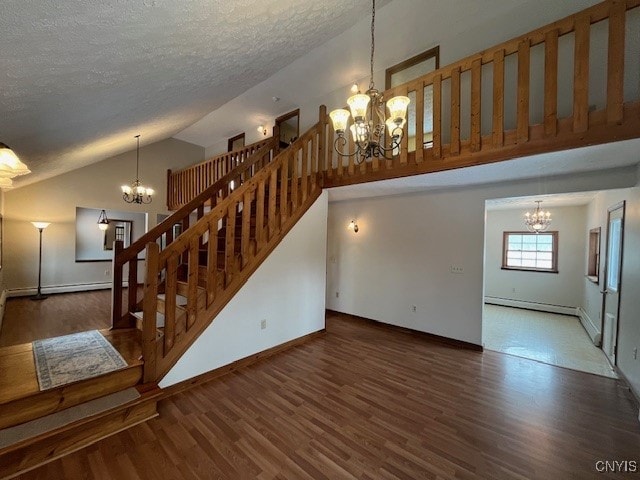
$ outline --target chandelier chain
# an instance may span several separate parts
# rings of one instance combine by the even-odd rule
[[[140,179],[139,178],[139,157],[140,139],[140,135],[136,135],[137,141],[137,146],[136,165],[136,180]]]
[[[371,43],[370,66],[370,80],[369,89],[374,89],[374,83],[373,79],[374,73],[374,61],[375,39],[374,33],[375,17],[375,0],[372,0],[372,8],[371,31]]]

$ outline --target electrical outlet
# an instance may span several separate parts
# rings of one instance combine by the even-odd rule
[[[417,311],[417,307],[416,305],[412,305],[411,307],[411,311],[414,313],[418,312]]]
[[[337,290],[335,293],[335,297],[338,298],[339,298],[339,293]]]
[[[464,268],[461,266],[451,265],[450,268],[451,273],[457,274],[461,274],[464,273]]]
[[[261,329],[263,330],[267,328],[267,321],[266,319],[262,319],[261,322]]]
[[[104,271],[104,275],[107,276],[111,275],[110,274],[110,269],[109,271],[108,269]]]

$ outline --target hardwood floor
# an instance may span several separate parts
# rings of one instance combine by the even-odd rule
[[[42,301],[33,301],[28,297],[20,297],[8,299],[0,333],[0,347],[21,344],[44,338],[48,338],[95,329],[105,329],[111,327],[110,311],[111,290],[98,290],[89,292],[55,294]],[[124,293],[126,301],[126,288]]]
[[[620,381],[555,367],[517,357],[491,352],[478,353],[429,342],[406,333],[394,332],[347,316],[335,315],[327,319],[327,335],[299,347],[159,402],[159,417],[21,476],[25,479],[79,478],[174,479],[216,478],[225,479],[372,479],[461,478],[523,479],[604,478],[596,469],[597,460],[640,460],[640,426],[631,396]]]

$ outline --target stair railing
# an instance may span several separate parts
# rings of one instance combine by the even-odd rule
[[[140,253],[144,251],[149,242],[157,242],[159,246],[166,247],[174,241],[174,226],[179,226],[178,231],[184,231],[188,229],[193,220],[201,218],[204,214],[206,206],[213,207],[230,193],[231,188],[240,186],[271,161],[274,157],[278,147],[277,139],[272,138],[259,143],[263,144],[241,163],[225,174],[212,184],[201,191],[170,216],[141,237],[124,250],[122,242],[115,242],[113,266],[112,307],[112,328],[128,328],[133,326],[135,319],[130,314],[138,309],[138,263]],[[123,305],[124,276],[125,266],[128,267],[128,284],[127,305]]]
[[[168,170],[167,177],[167,206],[169,210],[175,210],[193,199],[211,185],[240,165],[263,147],[274,142],[274,136],[246,146],[240,149],[215,156],[205,161],[177,171]]]
[[[633,44],[633,39],[628,37],[637,33],[637,17],[640,0],[607,0],[570,16],[446,66],[384,92],[385,99],[400,95],[410,96],[411,103],[398,158],[391,160],[373,158],[358,165],[350,158],[339,157],[333,150],[333,129],[329,131],[329,164],[325,176],[325,185],[330,187],[458,168],[593,144],[640,137],[640,96],[637,89],[640,79],[637,55],[630,55],[624,44]]]
[[[147,265],[143,305],[143,336],[144,382],[156,381],[165,374],[200,333],[222,309],[266,257],[321,193],[321,172],[326,149],[326,111],[323,105],[320,110],[320,121],[249,179],[233,191],[162,251],[156,242],[148,242],[146,251]],[[158,312],[164,314],[164,325],[159,329],[156,321]],[[164,298],[158,298],[161,279],[164,279]],[[186,305],[182,308],[178,306],[178,296],[186,297]]]

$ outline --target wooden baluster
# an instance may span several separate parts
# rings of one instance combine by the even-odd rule
[[[277,187],[277,170],[273,167],[270,172],[269,191],[268,218],[268,239],[269,241],[275,236],[277,224],[276,223],[276,209]]]
[[[504,50],[500,49],[494,53],[493,60],[493,102],[492,135],[493,147],[496,148],[502,147],[504,143]]]
[[[280,174],[280,205],[281,221],[281,225],[284,225],[287,219],[289,214],[288,191],[288,167],[290,155],[290,152],[288,152],[283,159]],[[288,149],[291,150],[292,146]]]
[[[167,259],[165,285],[164,310],[164,355],[166,356],[173,346],[175,341],[176,329],[177,288],[178,274],[179,254],[173,254]],[[147,316],[146,310],[144,320],[151,319],[155,330],[156,324],[156,318],[157,311],[153,316]]]
[[[407,165],[408,161],[408,117],[405,125],[404,132],[400,144],[399,161],[400,165],[405,166]],[[396,91],[396,95],[408,96],[408,89],[405,83],[405,86],[399,87]],[[416,146],[418,142],[418,135],[416,129]]]
[[[197,207],[197,218],[198,220],[202,218],[204,215],[204,204],[202,204]],[[201,236],[199,239],[200,242],[199,247],[202,247],[203,245],[203,239]]]
[[[319,166],[319,170],[323,175],[328,171],[328,159],[327,154],[328,150],[326,145],[327,137],[326,133],[327,131],[327,114],[325,105],[321,105],[319,115],[319,139],[318,150]]]
[[[143,319],[153,319],[153,321],[143,321],[142,342],[142,352],[144,361],[143,372],[143,383],[156,382],[156,327],[155,322],[157,310],[158,279],[159,273],[159,246],[154,242],[150,242],[146,248],[146,258],[145,293],[143,304]]]
[[[545,68],[544,91],[544,129],[545,135],[554,136],[557,134],[557,105],[558,83],[558,30],[554,29],[546,33],[545,38]]]
[[[416,133],[415,138],[415,163],[418,164],[422,163],[424,158],[424,84],[422,80],[417,82],[416,89],[416,122],[415,129]]]
[[[189,244],[188,277],[187,316],[186,330],[188,330],[196,323],[197,315],[198,292],[199,266],[199,251],[201,239],[197,236],[193,236]]]
[[[229,285],[233,279],[235,271],[235,230],[237,206],[237,202],[232,202],[227,211],[226,228],[225,260],[226,281],[224,285]]]
[[[266,177],[264,177],[259,180],[257,191],[256,206],[256,229],[257,251],[261,250],[265,242],[264,222],[265,206],[265,189]]]
[[[298,191],[299,181],[298,172],[299,154],[300,150],[298,149],[291,152],[292,164],[292,180],[291,193],[292,209],[292,213],[297,210],[298,202]]]
[[[211,216],[208,225],[208,232],[207,259],[207,307],[209,307],[214,301],[216,297],[217,285],[218,257],[218,218]]]
[[[478,152],[481,148],[481,69],[482,65],[480,57],[472,61],[471,80],[471,129],[470,148],[472,152]]]
[[[123,265],[118,261],[118,257],[120,256],[123,249],[123,242],[119,240],[114,242],[113,251],[114,253],[112,263],[113,281],[111,305],[112,328],[130,328],[129,322],[124,320],[122,315],[123,285]]]
[[[248,189],[244,192],[243,204],[242,219],[241,242],[241,251],[242,269],[248,264],[250,255],[250,240],[251,218],[251,201],[252,191]]]
[[[573,132],[585,132],[588,128],[589,102],[589,58],[590,36],[590,18],[586,15],[580,15],[576,18],[575,29],[574,73],[574,86],[573,90],[574,94],[573,111]]]
[[[621,0],[613,0],[610,9],[608,43],[607,84],[607,101],[606,114],[608,123],[622,123],[623,117],[623,98],[624,76],[625,36],[625,13],[625,2]]]
[[[169,246],[173,241],[173,226],[171,226],[165,233],[165,248]]]
[[[311,164],[310,168],[311,182],[311,191],[315,191],[317,187],[319,167],[319,153],[318,148],[319,146],[318,142],[319,138],[315,131],[311,134],[310,146],[311,144],[311,159],[310,157]]]
[[[128,262],[129,267],[128,278],[128,312],[132,313],[137,311],[137,307],[138,277],[138,262],[137,257]]]
[[[442,146],[442,137],[441,133],[442,115],[441,109],[442,97],[441,75],[434,75],[433,84],[433,158],[438,160],[441,156]]]
[[[301,179],[301,185],[302,203],[305,203],[308,193],[308,144],[305,138],[302,142],[302,156]]]
[[[530,82],[530,48],[529,39],[521,41],[518,47],[518,73],[517,96],[517,122],[516,133],[517,143],[523,143],[529,141],[529,98],[530,90],[529,86]]]
[[[451,72],[451,138],[450,153],[457,156],[460,152],[460,95],[461,91],[460,82],[460,67],[456,67]]]

